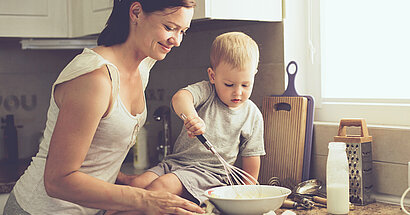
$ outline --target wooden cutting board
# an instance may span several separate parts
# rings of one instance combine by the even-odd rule
[[[269,179],[272,177],[278,177],[282,181],[290,179],[297,183],[302,181],[302,176],[304,156],[305,142],[307,110],[308,99],[301,96],[290,97],[284,96],[268,96],[263,99],[262,112],[264,120],[264,136],[266,155],[261,157],[261,166],[259,180],[260,184],[268,184]]]

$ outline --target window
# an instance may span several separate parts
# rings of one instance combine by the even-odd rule
[[[321,58],[316,61],[316,77],[321,83],[315,86],[319,90],[314,90],[317,105],[316,116],[317,121],[338,121],[342,118],[365,118],[368,124],[410,126],[410,26],[410,12],[410,1],[406,0],[314,0],[312,11],[320,11],[320,16],[315,22],[314,18],[311,26],[313,43]]]

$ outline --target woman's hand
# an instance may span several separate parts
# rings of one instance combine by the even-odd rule
[[[206,212],[194,203],[182,198],[178,196],[167,192],[161,191],[148,191],[143,195],[142,202],[145,207],[142,210],[144,211],[108,211],[104,214],[111,215],[137,215],[141,214],[148,215],[162,215],[167,214],[186,215],[190,215],[198,213],[201,214]]]
[[[198,116],[189,116],[191,117],[187,117],[184,121],[184,125],[187,130],[187,132],[190,137],[194,137],[201,134],[204,134],[206,129],[206,126],[203,120]]]
[[[146,206],[146,214],[153,215],[174,214],[189,215],[194,214],[191,212],[202,213],[206,212],[204,210],[194,203],[176,195],[167,192],[159,191],[148,191],[143,197],[143,201]]]

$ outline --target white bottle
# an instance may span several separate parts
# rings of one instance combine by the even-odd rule
[[[141,127],[138,133],[135,145],[133,147],[133,165],[135,169],[139,169],[140,170],[145,169],[149,167],[148,155],[147,142],[147,131],[145,127],[143,127],[145,126]]]
[[[327,162],[326,181],[327,195],[327,212],[330,214],[349,214],[349,170],[347,157],[346,150],[346,144],[342,142],[330,142],[328,146],[329,150]]]

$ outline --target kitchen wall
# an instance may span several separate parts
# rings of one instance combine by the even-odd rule
[[[152,71],[146,93],[148,104],[148,120],[146,124],[148,131],[148,141],[150,148],[150,159],[154,162],[158,156],[155,151],[158,141],[158,135],[162,128],[162,122],[155,121],[152,116],[155,110],[162,105],[168,105],[172,95],[180,88],[188,84],[207,79],[206,70],[209,64],[209,48],[214,38],[219,34],[230,31],[242,31],[253,37],[259,45],[261,54],[259,71],[256,77],[254,91],[251,98],[260,108],[263,96],[282,93],[285,87],[284,60],[284,52],[287,59],[302,62],[306,59],[299,55],[299,50],[302,55],[307,53],[301,48],[285,51],[284,44],[292,43],[292,38],[284,37],[284,24],[241,21],[208,21],[204,22],[194,22],[179,48],[174,48],[165,60],[157,62]],[[45,124],[47,108],[49,104],[50,88],[59,73],[64,67],[80,50],[21,50],[18,39],[0,38],[0,117],[4,117],[8,114],[14,114],[16,123],[18,125],[20,158],[29,158],[37,152],[38,141]],[[410,150],[408,142],[410,133],[408,128],[389,128],[378,126],[368,125],[370,134],[373,138],[373,163],[375,189],[377,193],[398,197],[407,187],[407,163],[410,158],[408,154]],[[327,156],[327,145],[337,133],[337,122],[315,122],[312,161],[312,176],[325,182],[325,168]],[[172,140],[176,139],[182,124],[175,114],[171,114]],[[3,130],[0,130],[0,160],[4,159]],[[297,39],[296,29],[292,32],[289,28],[286,35],[296,35],[293,39]],[[303,75],[303,69],[299,71],[301,76],[297,77],[296,84],[307,74]],[[305,94],[303,85],[298,92]]]
[[[254,91],[251,99],[260,107],[263,95],[276,94],[281,94],[284,88],[283,59],[283,30],[282,23],[268,23],[244,21],[209,21],[205,22],[194,22],[179,48],[174,48],[165,60],[157,62],[151,72],[150,80],[146,93],[148,104],[148,119],[146,125],[148,129],[148,138],[150,157],[154,163],[157,156],[156,149],[158,141],[158,135],[162,129],[162,122],[155,121],[152,116],[156,108],[163,105],[169,105],[172,95],[180,88],[188,84],[208,79],[206,70],[209,64],[209,49],[214,38],[219,34],[230,31],[242,31],[253,37],[259,46],[261,55],[260,60],[259,71],[256,76]],[[15,114],[15,121],[18,126],[19,158],[29,158],[36,153],[41,132],[44,128],[47,110],[49,103],[51,85],[68,62],[82,50],[21,50],[18,39],[0,38],[0,117],[4,117],[8,114]],[[182,125],[181,121],[172,112],[172,139],[175,140]],[[3,132],[0,132],[0,160],[5,158],[4,153]]]
[[[214,21],[194,22],[188,32],[179,48],[174,48],[172,52],[162,61],[156,63],[152,70],[149,84],[147,88],[147,95],[149,115],[146,126],[148,128],[148,141],[150,144],[150,157],[153,159],[155,147],[151,142],[158,142],[158,133],[161,129],[162,123],[156,121],[151,117],[155,109],[162,105],[168,105],[173,94],[179,89],[187,85],[203,80],[208,80],[206,71],[209,65],[209,52],[211,44],[215,37],[222,33],[232,31],[241,31],[249,35],[256,41],[259,46],[260,52],[260,62],[251,99],[261,108],[263,96],[273,94],[279,94],[283,93],[284,87],[284,75],[282,71],[284,67],[283,56],[283,28],[282,23],[269,23],[245,21]],[[176,139],[182,125],[181,120],[172,112],[171,119],[173,125],[172,130],[172,140]]]
[[[410,144],[408,144],[410,137],[410,129],[406,127],[386,127],[382,126],[368,125],[369,135],[372,136],[372,152],[373,182],[376,199],[380,201],[393,202],[397,203],[401,195],[408,186],[407,171],[407,163],[410,158]],[[338,123],[320,122],[315,122],[314,129],[314,142],[312,152],[312,176],[326,182],[326,165],[328,150],[328,143],[333,141],[334,136],[337,136],[338,128]],[[359,135],[360,131],[359,127],[348,127],[347,135]]]
[[[14,115],[15,123],[18,127],[18,149],[20,158],[29,158],[36,153],[38,146],[38,141],[44,128],[46,119],[46,114],[49,103],[50,95],[50,87],[60,72],[65,66],[80,50],[22,50],[18,39],[6,38],[0,38],[0,117],[4,118],[9,114]],[[5,158],[4,152],[3,129],[0,129],[0,160]],[[5,124],[1,123],[2,127]]]

